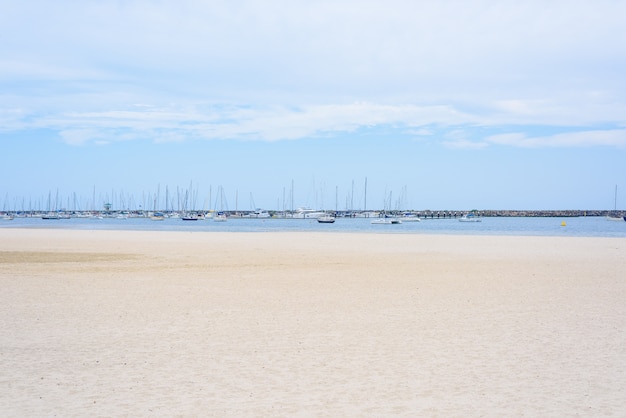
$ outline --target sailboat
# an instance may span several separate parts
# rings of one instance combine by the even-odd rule
[[[225,211],[224,210],[224,191],[222,186],[221,185],[219,189],[220,197],[220,209],[213,218],[214,223],[215,222],[226,222],[227,220],[227,216]],[[217,199],[216,201],[216,206],[217,204]]]
[[[617,211],[617,184],[615,187],[614,207],[614,211],[606,216],[606,219],[612,221],[626,221],[626,216],[620,216]]]
[[[402,222],[399,218],[391,215],[388,215],[384,210],[380,215],[379,213],[379,218],[371,221],[371,224],[401,224]]]
[[[220,211],[213,217],[213,221],[216,222],[226,222],[227,220],[227,216],[225,212],[221,211]]]

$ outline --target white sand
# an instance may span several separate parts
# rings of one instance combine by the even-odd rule
[[[322,233],[267,233],[151,232],[0,229],[0,416],[295,416],[626,416],[626,239],[616,238],[494,237]]]

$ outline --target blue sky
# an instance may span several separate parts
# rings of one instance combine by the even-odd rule
[[[0,1],[0,205],[0,209],[46,208],[48,196],[59,197],[60,205],[88,209],[107,200],[134,209],[153,205],[154,196],[193,195],[196,208],[214,209],[220,189],[229,209],[288,209],[294,207],[343,208],[483,209],[613,209],[615,185],[619,189],[617,208],[626,209],[626,25],[626,2],[614,1],[380,1],[192,1]]]

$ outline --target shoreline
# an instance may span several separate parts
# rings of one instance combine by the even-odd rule
[[[132,231],[230,232],[235,233],[248,232],[261,233],[282,232],[367,233],[385,234],[383,233],[428,235],[517,236],[542,236],[611,237],[626,238],[626,222],[610,222],[600,217],[556,218],[519,218],[496,217],[484,218],[482,222],[460,222],[456,219],[424,220],[420,222],[404,222],[398,225],[372,225],[372,220],[363,218],[339,219],[333,224],[320,224],[315,220],[255,219],[243,218],[226,222],[214,222],[210,219],[192,222],[172,219],[156,222],[149,219],[107,219],[103,220],[83,219],[64,220],[18,219],[0,222],[0,229],[36,229],[100,231],[107,230]]]
[[[456,415],[620,415],[626,393],[626,308],[623,303],[626,240],[618,238],[531,236],[488,236],[321,232],[217,232],[42,229],[0,228],[0,320],[4,326],[0,339],[0,412],[4,415],[168,415],[249,416],[320,415],[325,416]]]
[[[467,210],[452,209],[422,210],[411,209],[401,210],[386,210],[380,209],[360,210],[341,210],[321,209],[315,212],[320,213],[335,214],[339,217],[352,218],[371,218],[384,213],[402,216],[406,212],[424,219],[453,219],[458,218],[467,213],[474,212],[483,217],[590,217],[602,217],[613,215],[626,216],[626,210],[616,209],[493,209]],[[51,215],[62,216],[62,219],[69,218],[86,218],[99,216],[109,218],[115,218],[120,215],[137,218],[149,218],[151,214],[158,213],[169,216],[174,214],[178,219],[189,213],[199,215],[216,214],[217,210],[193,210],[189,211],[169,210],[154,210],[150,211],[142,210],[112,210],[108,211],[94,210],[66,210],[50,211],[34,210],[30,211],[20,210],[0,211],[0,215],[7,215],[30,218],[39,218]],[[219,210],[234,219],[305,219],[304,216],[296,216],[298,211],[290,210],[263,210],[268,215],[258,216],[258,210]]]
[[[23,228],[0,228],[0,251],[13,251],[20,248],[47,248],[53,251],[57,248],[83,249],[88,248],[123,248],[130,252],[146,253],[160,245],[185,247],[185,251],[194,251],[194,246],[201,244],[207,246],[205,250],[222,249],[225,244],[248,247],[252,250],[270,246],[277,250],[286,249],[348,251],[352,248],[359,251],[404,253],[410,251],[469,252],[494,251],[502,255],[514,256],[514,252],[544,254],[559,250],[557,243],[577,243],[579,248],[561,247],[560,251],[596,251],[599,244],[620,250],[626,249],[626,240],[622,237],[600,236],[534,235],[477,235],[446,233],[441,234],[424,232],[418,234],[397,232],[393,230],[362,231],[301,231],[297,230],[257,231],[172,230],[150,230],[116,229],[88,230],[84,229],[27,227]],[[495,242],[499,243],[485,247],[473,245],[479,243],[484,245]],[[407,246],[410,242],[417,245],[413,250]],[[343,245],[344,241],[350,241],[350,246]],[[288,246],[280,244],[289,242]]]

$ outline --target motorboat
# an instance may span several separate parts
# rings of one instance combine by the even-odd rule
[[[225,212],[220,211],[213,217],[213,221],[216,222],[225,222],[227,221],[227,217]]]
[[[164,213],[160,212],[154,212],[150,217],[151,220],[157,221],[161,221],[165,219],[165,217]]]
[[[66,214],[57,213],[51,212],[48,213],[41,216],[41,219],[46,220],[55,220],[66,219],[70,219],[70,216]]]
[[[398,218],[381,218],[379,219],[375,219],[371,221],[371,224],[400,224],[403,222]]]
[[[261,209],[255,209],[249,216],[252,218],[270,218],[271,216],[269,212],[265,210]]]
[[[292,218],[303,219],[316,219],[320,217],[325,215],[325,213],[321,211],[318,211],[310,208],[302,207],[301,207],[296,209],[295,213],[292,214]]]
[[[335,216],[329,214],[325,214],[317,218],[318,223],[334,223],[336,219]]]
[[[474,212],[471,212],[464,215],[460,218],[459,219],[460,222],[481,222],[482,218]]]

